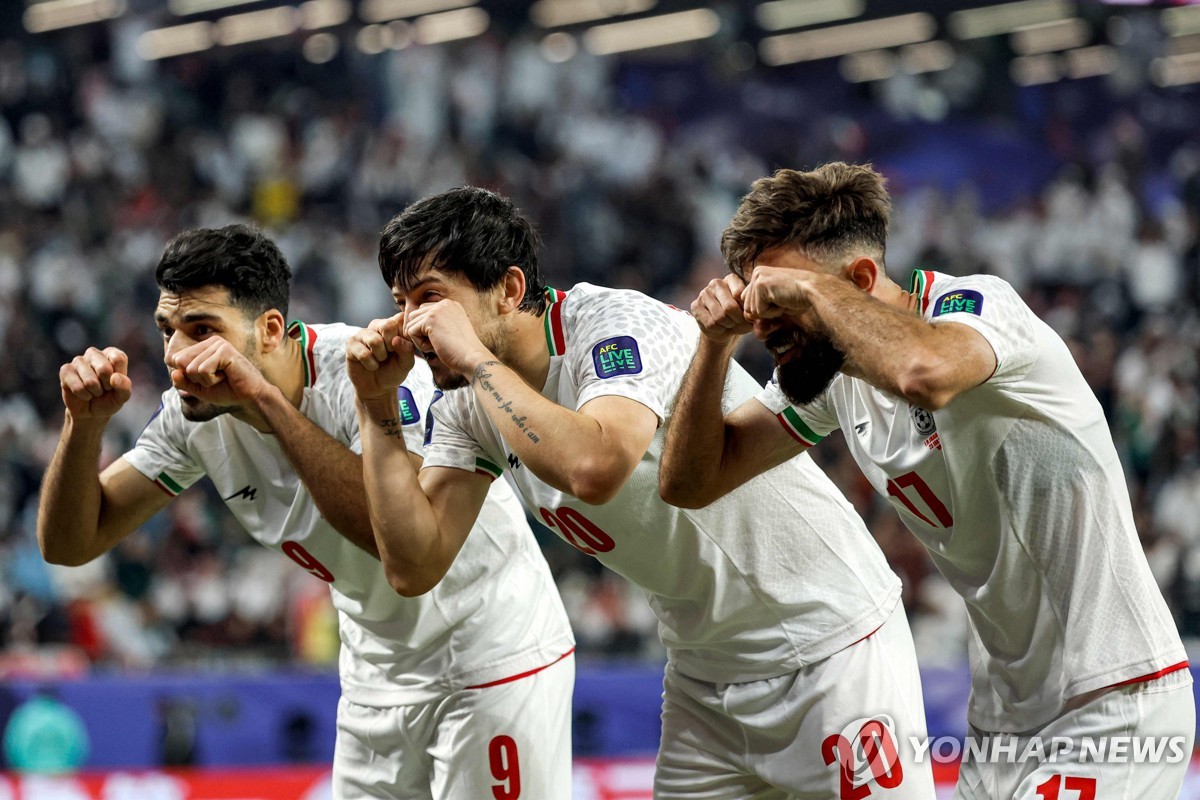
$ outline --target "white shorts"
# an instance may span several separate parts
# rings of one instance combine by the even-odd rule
[[[569,656],[529,676],[483,688],[461,690],[439,700],[425,704],[379,708],[359,705],[342,698],[339,702],[333,772],[333,796],[339,800],[388,798],[392,800],[459,800],[481,798],[492,800],[545,800],[572,797],[571,703],[575,674],[574,656]]]
[[[654,796],[658,800],[757,800],[881,798],[892,800],[933,800],[935,793],[930,763],[917,763],[911,737],[926,737],[922,692],[914,648],[903,609],[899,604],[888,620],[875,633],[822,661],[789,674],[766,680],[735,684],[715,684],[692,680],[668,665],[664,683],[662,741],[657,761]]]
[[[989,757],[982,759],[964,757],[954,797],[958,800],[1171,800],[1177,799],[1190,762],[1194,740],[1196,716],[1190,672],[1186,668],[1153,680],[1112,689],[1057,718],[1032,735],[992,734],[971,728],[970,734]],[[1136,755],[1138,747],[1146,747],[1141,758]],[[997,748],[998,743],[1011,746],[1005,750]]]

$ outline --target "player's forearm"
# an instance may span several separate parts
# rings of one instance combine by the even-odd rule
[[[361,457],[327,433],[303,414],[272,386],[273,392],[265,395],[256,405],[258,411],[269,424],[286,456],[325,519],[350,542],[378,559],[379,554],[367,507]]]
[[[521,378],[516,372],[497,361],[486,361],[478,366],[471,377],[471,387],[480,401],[480,405],[523,465],[548,484],[587,503],[600,504],[612,498],[629,477],[629,471],[621,464],[602,427],[596,419],[560,405],[544,397]]]
[[[396,398],[392,397],[382,401],[357,403],[361,439],[363,448],[362,467],[366,501],[378,555],[382,562],[390,585],[402,596],[415,596],[430,590],[445,575],[455,555],[446,545],[437,516],[418,479],[418,472],[401,433],[401,420]]]
[[[738,339],[722,344],[703,336],[685,377],[676,401],[675,409],[667,428],[659,476],[659,495],[668,503],[682,507],[701,507],[717,499],[729,490],[721,488],[722,464],[731,434],[725,423],[721,401],[727,373]]]
[[[836,347],[847,356],[845,371],[888,393],[914,401],[926,400],[917,389],[918,376],[941,359],[931,343],[932,327],[919,317],[888,305],[867,294],[853,284],[835,275],[813,273],[806,276],[806,295],[815,313]]]
[[[105,551],[99,535],[102,495],[98,466],[106,420],[74,420],[67,414],[60,440],[42,481],[37,522],[38,541],[44,558],[49,563],[75,566],[91,561]]]

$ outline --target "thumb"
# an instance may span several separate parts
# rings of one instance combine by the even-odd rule
[[[115,373],[110,378],[110,385],[117,399],[122,403],[126,402],[131,396],[132,390],[132,381],[126,374],[120,373]]]

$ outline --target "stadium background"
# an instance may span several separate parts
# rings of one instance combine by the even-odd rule
[[[374,260],[378,229],[410,200],[466,182],[509,193],[542,228],[544,273],[559,288],[582,280],[637,288],[683,308],[722,267],[716,241],[750,181],[780,166],[807,168],[832,159],[871,161],[889,177],[896,203],[887,264],[899,280],[913,267],[1004,276],[1068,342],[1108,416],[1128,477],[1146,555],[1191,650],[1200,628],[1200,6],[1101,5],[1049,0],[1014,3],[785,0],[701,5],[691,0],[313,0],[5,0],[0,6],[0,595],[0,798],[319,798],[332,745],[337,634],[324,584],[250,541],[209,491],[194,488],[104,558],[82,569],[48,567],[39,556],[34,529],[38,485],[61,425],[57,367],[92,343],[129,352],[135,397],[109,428],[105,459],[123,453],[149,417],[166,382],[151,312],[156,294],[152,272],[164,242],[178,229],[253,219],[278,241],[295,270],[292,317],[362,324],[391,310]],[[580,642],[576,706],[577,798],[647,798],[663,655],[642,594],[548,534],[541,537]],[[966,686],[964,609],[895,516],[862,479],[838,442],[818,448],[819,460],[856,505],[905,584],[904,598],[923,667],[932,734],[962,735]],[[44,757],[84,769],[74,777],[40,777],[27,770]],[[765,378],[765,351],[749,342],[743,361]]]

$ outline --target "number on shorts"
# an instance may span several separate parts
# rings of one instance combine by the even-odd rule
[[[556,512],[543,508],[538,509],[545,523],[551,530],[558,530],[568,542],[587,555],[595,555],[599,552],[608,552],[614,549],[615,541],[604,531],[574,508],[562,507]]]
[[[330,583],[334,582],[335,578],[330,571],[297,542],[287,541],[282,544],[281,548],[284,553],[306,571],[325,582]]]
[[[888,728],[875,719],[861,726],[858,736],[863,756],[870,768],[871,778],[882,788],[889,789],[898,787],[903,779],[903,772],[894,740]],[[869,781],[860,785],[855,784],[855,758],[854,747],[848,739],[840,734],[833,734],[823,741],[821,751],[826,765],[832,765],[835,761],[839,762],[839,800],[861,800],[870,796],[872,790]]]
[[[954,525],[952,516],[944,504],[922,478],[915,472],[909,472],[893,480],[889,479],[887,484],[888,494],[894,497],[912,513],[932,527],[938,527],[932,520],[918,509],[905,493],[904,489],[910,487],[914,489],[943,527],[948,528]]]
[[[516,741],[508,735],[498,735],[491,740],[488,747],[490,767],[492,775],[499,782],[492,787],[492,793],[495,800],[518,800],[521,790],[520,773]]]
[[[1096,779],[1086,777],[1053,775],[1047,781],[1036,787],[1036,793],[1044,800],[1060,800],[1060,787],[1077,793],[1076,800],[1095,800],[1097,785]],[[1069,800],[1068,797],[1061,800]]]

